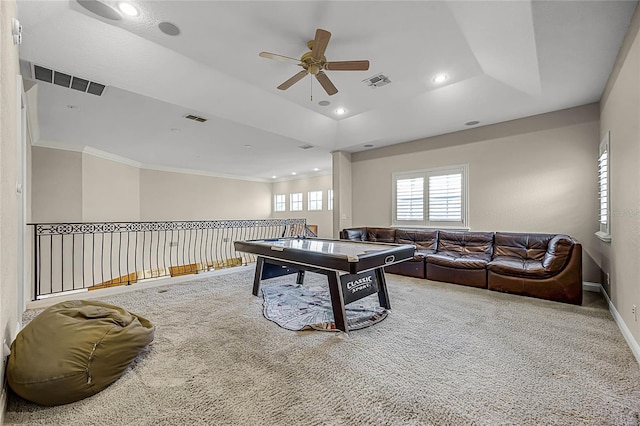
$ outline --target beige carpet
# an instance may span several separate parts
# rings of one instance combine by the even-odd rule
[[[51,408],[39,407],[12,395],[5,420],[7,424],[86,425],[549,425],[640,425],[640,368],[607,310],[561,304],[460,286],[389,275],[388,282],[392,311],[384,321],[367,328],[351,332],[349,336],[318,331],[288,331],[263,317],[262,300],[251,295],[253,271],[247,271],[145,290],[100,299],[124,307],[153,321],[157,327],[155,342],[118,381],[99,394],[76,403]],[[309,274],[310,282],[321,282],[325,277]]]

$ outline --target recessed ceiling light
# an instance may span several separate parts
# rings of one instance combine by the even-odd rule
[[[298,174],[295,172],[290,173],[293,175],[294,175]]]
[[[118,5],[119,10],[126,15],[132,17],[138,16],[140,14],[139,13],[138,9],[131,4],[126,2],[119,2]]]
[[[178,128],[171,128],[169,130],[172,132],[176,132],[174,133],[180,132],[180,129]]]
[[[465,123],[465,125],[470,126],[476,125],[480,123],[481,122],[477,121],[473,120],[475,121],[470,121]]]
[[[371,148],[375,146],[372,144],[366,144],[362,146],[366,148]]]
[[[253,145],[248,144],[245,144],[244,147],[248,149],[253,147],[251,146]]]
[[[313,171],[318,171],[321,169],[318,168],[314,168]]]
[[[437,74],[437,75],[433,77],[433,82],[438,84],[441,83],[442,83],[448,79],[448,75],[446,74]]]
[[[337,108],[335,111],[336,114],[338,115],[342,115],[346,113],[346,110],[343,108]]]
[[[274,176],[272,176],[272,179],[276,179],[277,178],[274,174]]]
[[[67,105],[67,108],[72,109],[76,109],[79,108],[75,105]]]
[[[176,36],[180,34],[180,29],[175,25],[169,22],[162,22],[158,24],[158,26],[161,31],[167,35],[172,36]]]
[[[330,105],[330,101],[324,100],[323,100],[318,103],[321,106],[326,106]]]

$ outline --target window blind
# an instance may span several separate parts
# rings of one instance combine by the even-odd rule
[[[601,225],[607,225],[608,221],[608,155],[608,151],[606,148],[602,151],[598,161],[598,170],[599,192],[599,221]]]
[[[428,190],[429,194],[429,221],[453,221],[460,222],[462,219],[462,173],[454,173],[456,174],[436,175],[429,176],[429,186]]]
[[[398,179],[396,182],[396,220],[401,221],[422,221],[424,218],[424,177],[414,177],[416,178]]]

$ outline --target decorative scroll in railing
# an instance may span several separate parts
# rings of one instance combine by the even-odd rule
[[[255,261],[255,255],[235,252],[233,241],[291,236],[316,236],[307,228],[305,219],[266,219],[259,220],[174,221],[162,222],[120,222],[31,224],[34,228],[34,300],[50,295],[77,290],[102,288],[136,283],[141,280],[169,276],[177,276],[243,265]]]

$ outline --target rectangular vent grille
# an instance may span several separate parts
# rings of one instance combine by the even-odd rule
[[[202,123],[209,121],[205,118],[201,117],[189,114],[190,115],[186,115],[185,118]]]
[[[101,84],[50,69],[34,64],[33,67],[33,74],[35,79],[49,83],[55,84],[64,87],[99,96],[102,95],[106,86]]]
[[[300,148],[304,150],[310,149],[313,148],[313,145],[306,144],[304,145],[297,146]]]
[[[364,80],[363,81],[366,85],[373,88],[380,87],[384,86],[392,82],[391,81],[387,76],[386,76],[381,73],[376,75],[375,75]]]

